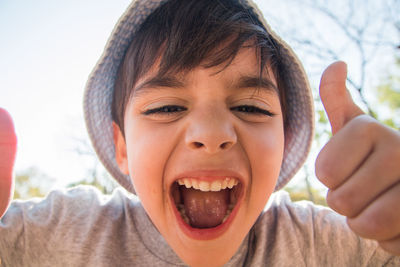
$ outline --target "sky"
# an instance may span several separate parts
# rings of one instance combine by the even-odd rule
[[[88,76],[101,54],[107,38],[116,22],[130,1],[79,0],[65,1],[41,0],[36,1],[16,0],[1,0],[0,5],[0,34],[2,40],[0,44],[0,106],[8,110],[13,117],[18,140],[18,151],[15,170],[19,171],[34,166],[61,183],[82,179],[85,174],[86,166],[81,157],[74,151],[77,145],[76,139],[83,139],[87,138],[83,120],[82,103],[83,90]]]
[[[93,159],[79,155],[76,151],[80,140],[88,140],[83,118],[82,99],[86,80],[102,52],[107,39],[114,25],[130,1],[126,0],[75,0],[65,1],[43,0],[0,0],[0,106],[8,110],[13,117],[18,140],[18,151],[15,169],[18,172],[34,166],[47,175],[56,179],[58,185],[65,185],[84,178],[87,173],[87,169],[93,166]],[[300,12],[284,5],[270,4],[278,1],[256,1],[264,12],[270,14],[272,27],[279,33],[280,22],[292,22],[293,12]],[[323,66],[312,65],[312,61],[307,61],[305,67],[310,76],[323,72]],[[327,35],[333,37],[334,29],[330,29]],[[308,55],[303,53],[299,55],[302,60]],[[324,28],[324,21],[317,26]],[[349,60],[351,65],[351,54]]]

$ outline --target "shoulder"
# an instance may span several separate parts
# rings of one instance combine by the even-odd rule
[[[354,234],[347,225],[346,218],[338,214],[327,207],[316,205],[309,201],[292,202],[288,193],[281,191],[273,194],[270,199],[266,208],[257,221],[253,228],[254,246],[254,250],[260,259],[273,259],[277,262],[284,262],[300,266],[317,266],[325,264],[353,266],[353,265],[374,266],[393,261],[397,262],[398,258],[391,256],[378,247],[377,243],[373,241],[363,239]]]
[[[6,213],[0,220],[0,257],[6,263],[12,263],[17,266],[26,266],[29,261],[29,266],[39,266],[45,262],[58,263],[52,265],[61,266],[68,265],[82,266],[90,260],[97,260],[105,257],[114,258],[115,251],[111,249],[108,254],[103,257],[102,254],[92,252],[105,250],[109,245],[113,248],[119,245],[115,236],[124,236],[130,234],[135,237],[136,232],[128,229],[133,223],[133,218],[136,210],[140,209],[140,204],[136,197],[132,196],[120,189],[114,191],[112,195],[105,195],[95,188],[90,186],[80,186],[72,188],[51,191],[45,198],[37,198],[24,201],[13,201]],[[18,265],[16,259],[21,262]]]
[[[13,201],[1,221],[4,226],[13,221],[17,220],[25,224],[40,225],[51,225],[56,226],[68,222],[68,224],[77,223],[82,220],[87,223],[97,216],[107,214],[107,217],[117,217],[124,212],[124,208],[133,208],[140,204],[136,197],[120,189],[116,189],[112,195],[104,195],[97,189],[91,186],[81,186],[65,189],[59,189],[51,191],[45,198],[35,198],[28,200],[19,200]]]
[[[308,247],[319,242],[324,242],[328,243],[333,234],[337,237],[343,234],[351,234],[344,217],[339,215],[327,207],[316,205],[309,201],[292,202],[288,193],[284,191],[280,191],[271,195],[270,199],[265,209],[256,222],[253,229],[255,235],[262,239],[266,237],[268,241],[272,239],[276,241],[275,245],[291,246],[296,243],[302,247]]]
[[[292,202],[288,193],[284,191],[280,191],[271,195],[271,197],[266,207],[258,220],[259,223],[263,224],[263,221],[278,223],[283,226],[290,227],[297,227],[304,228],[320,226],[323,227],[334,224],[338,227],[343,227],[347,228],[344,217],[336,213],[327,207],[314,204],[310,201],[304,201]]]

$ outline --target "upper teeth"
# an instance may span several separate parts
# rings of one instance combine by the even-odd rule
[[[177,181],[179,185],[183,185],[187,188],[192,188],[203,191],[207,192],[210,191],[219,191],[223,189],[229,188],[230,189],[237,185],[240,182],[235,178],[226,177],[226,178],[218,180],[211,181],[211,182],[207,181],[199,180],[191,178],[184,178],[177,180]]]

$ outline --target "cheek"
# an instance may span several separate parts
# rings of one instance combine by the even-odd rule
[[[146,210],[150,214],[154,213],[154,209],[161,209],[165,202],[166,192],[163,178],[166,163],[171,152],[174,142],[174,130],[163,126],[162,130],[155,127],[144,125],[140,123],[132,123],[126,126],[126,140],[129,172],[137,194]]]
[[[278,120],[277,122],[265,125],[256,125],[250,128],[247,132],[248,137],[246,138],[245,142],[249,141],[247,146],[248,150],[247,152],[250,158],[251,163],[252,167],[256,167],[261,170],[270,170],[268,171],[261,172],[268,176],[269,174],[271,175],[275,174],[279,170],[281,166],[284,148],[284,132],[282,123]]]
[[[255,128],[249,132],[249,137],[253,140],[252,145],[249,145],[251,151],[248,151],[249,158],[251,166],[251,185],[249,186],[251,201],[248,203],[254,203],[259,207],[254,207],[259,213],[262,210],[274,189],[278,178],[282,162],[284,147],[284,132],[282,123],[276,123],[271,125],[267,125],[262,128]]]

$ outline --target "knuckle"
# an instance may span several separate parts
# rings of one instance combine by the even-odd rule
[[[380,240],[385,239],[390,235],[387,231],[388,227],[386,218],[375,213],[371,213],[368,215],[364,214],[360,216],[353,219],[348,219],[348,224],[351,229],[355,232],[362,237],[371,239]]]
[[[389,149],[384,151],[379,154],[379,161],[381,165],[381,168],[386,171],[400,169],[399,160],[400,162],[400,149]]]
[[[327,204],[334,210],[340,214],[348,217],[352,217],[355,215],[355,211],[352,196],[348,196],[350,195],[345,192],[342,192],[338,190],[332,190],[328,192],[327,199]]]
[[[382,232],[382,228],[383,230],[386,226],[385,222],[383,221],[381,216],[368,216],[364,221],[364,227],[367,233],[374,234],[375,234],[377,238]]]
[[[398,162],[400,161],[400,137],[397,143],[393,142],[394,143],[389,143],[389,147],[390,146],[387,153],[385,153],[385,154],[387,158],[384,158],[389,162],[395,164],[395,166],[399,166]]]
[[[367,115],[362,115],[355,118],[349,123],[349,127],[351,127],[353,133],[355,138],[370,138],[374,136],[382,127],[382,125],[377,121],[371,117]]]
[[[334,177],[335,171],[333,167],[333,163],[332,165],[329,160],[322,151],[321,152],[318,156],[315,163],[315,173],[319,180],[328,187],[330,188],[334,185],[330,182]]]

